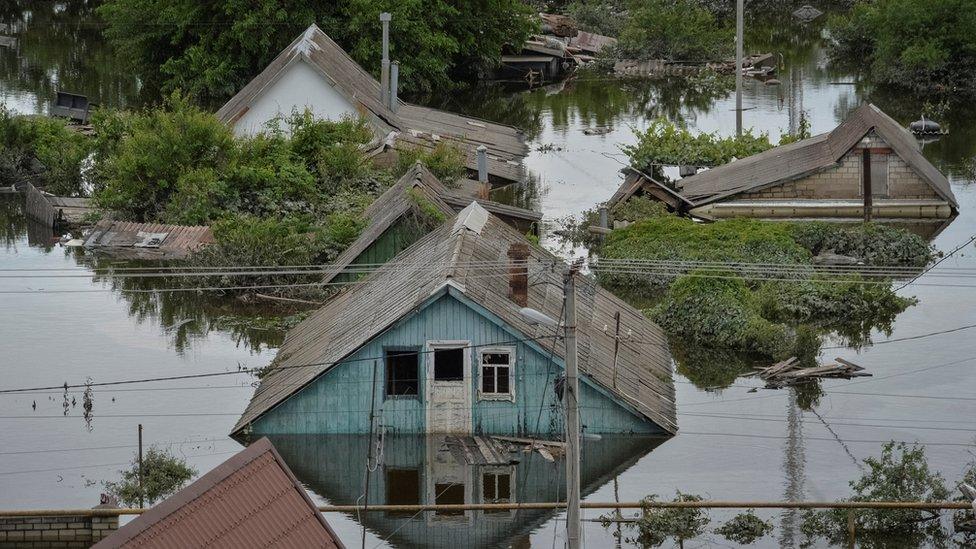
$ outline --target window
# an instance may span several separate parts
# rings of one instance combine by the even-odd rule
[[[386,469],[386,504],[393,505],[417,505],[421,504],[420,494],[421,486],[420,473],[419,469],[394,469]],[[392,516],[414,516],[414,512],[405,512],[391,511],[386,514]]]
[[[435,505],[465,504],[465,488],[464,484],[458,483],[435,483]],[[462,510],[437,510],[434,515],[443,516],[462,516],[466,513]]]
[[[481,396],[489,398],[496,397],[511,398],[513,393],[512,386],[511,372],[513,364],[514,351],[510,349],[483,349],[480,354],[481,382]]]
[[[507,468],[505,469],[496,469],[484,471],[482,475],[482,502],[486,504],[495,504],[512,503],[514,500],[514,490],[512,469]],[[486,510],[484,514],[510,514],[510,510]]]
[[[889,194],[888,187],[888,162],[889,154],[873,154],[871,157],[871,185],[872,197],[886,198]]]
[[[434,381],[455,381],[464,379],[464,348],[444,348],[444,349],[434,349]]]
[[[385,353],[386,375],[385,391],[387,397],[410,396],[417,396],[419,391],[419,374],[418,363],[419,351],[415,348],[407,349],[387,349]]]

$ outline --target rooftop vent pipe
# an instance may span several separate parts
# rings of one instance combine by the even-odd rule
[[[381,74],[380,99],[382,104],[388,105],[388,93],[390,82],[389,38],[389,24],[392,18],[391,14],[387,12],[383,12],[379,16],[382,26],[382,55]]]
[[[399,62],[392,62],[390,66],[390,91],[389,104],[388,106],[391,111],[395,113],[398,109],[398,89],[399,67]]]

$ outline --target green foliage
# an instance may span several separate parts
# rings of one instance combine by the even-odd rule
[[[188,465],[184,459],[175,457],[166,451],[153,445],[143,456],[143,473],[142,494],[146,506],[150,506],[178,491],[198,472]],[[122,505],[128,507],[138,507],[140,503],[140,481],[138,455],[135,455],[129,468],[120,472],[121,477],[119,481],[104,483],[106,490],[111,494],[117,497]]]
[[[909,445],[892,441],[885,444],[879,457],[870,457],[864,460],[867,470],[860,479],[850,482],[853,494],[849,501],[945,501],[950,494],[941,475],[929,469],[923,446]],[[861,509],[854,516],[859,545],[863,547],[878,548],[897,546],[916,547],[934,543],[937,547],[946,537],[939,520],[939,512],[915,509]],[[806,513],[801,528],[809,545],[820,536],[832,543],[845,543],[847,535],[848,511],[838,509]]]
[[[721,535],[730,541],[740,544],[750,544],[755,542],[769,534],[773,531],[773,526],[771,522],[764,521],[755,515],[754,511],[750,509],[747,512],[738,514],[720,527],[715,530],[715,533]]]
[[[756,136],[749,129],[740,136],[721,137],[714,133],[693,134],[685,127],[673,124],[662,118],[654,121],[646,130],[634,130],[639,142],[633,145],[624,145],[620,149],[629,156],[631,165],[643,170],[649,170],[655,166],[666,165],[717,166],[728,162],[735,158],[744,158],[772,148],[767,134],[763,133]]]
[[[6,186],[26,180],[57,195],[78,195],[83,193],[82,165],[92,150],[92,142],[86,137],[69,129],[63,120],[41,116],[18,116],[13,114],[4,106],[0,104],[0,185]]]
[[[627,22],[627,0],[574,0],[565,7],[565,12],[576,21],[581,30],[614,37],[618,36]]]
[[[637,529],[636,537],[627,537],[622,540],[642,548],[659,547],[671,538],[680,545],[683,541],[692,539],[702,534],[710,521],[706,513],[700,508],[657,508],[647,505],[656,501],[656,495],[650,495],[641,500],[644,505],[642,515],[635,524],[628,523],[624,526],[630,530]],[[704,500],[700,496],[678,492],[673,502],[694,502]],[[601,519],[605,528],[610,526],[613,516],[604,514]],[[615,531],[614,535],[619,536]]]
[[[419,147],[398,150],[397,163],[397,174],[403,174],[418,161],[423,164],[443,183],[448,187],[459,188],[458,180],[466,175],[466,170],[464,154],[458,147],[446,144],[442,142],[432,149],[426,149]]]
[[[628,200],[614,206],[609,214],[613,220],[628,221],[632,222],[655,217],[663,217],[669,215],[666,207],[661,201],[653,199],[649,196],[644,195],[632,197]]]
[[[642,260],[763,263],[794,266],[792,274],[744,279],[734,272],[707,270],[677,276],[664,270],[658,273],[634,273],[608,268],[597,273],[604,285],[638,298],[660,298],[649,314],[670,334],[695,347],[741,350],[778,360],[793,355],[803,358],[814,357],[819,346],[819,332],[832,330],[853,345],[864,345],[874,329],[889,333],[896,315],[915,303],[914,299],[899,297],[884,280],[863,281],[850,275],[841,279],[818,275],[812,264],[813,255],[829,249],[863,259],[867,265],[902,266],[923,266],[932,259],[932,251],[919,237],[904,230],[876,224],[782,223],[748,219],[733,219],[704,224],[671,215],[655,215],[609,234],[600,254],[603,259],[637,258]]]
[[[419,216],[429,230],[445,222],[448,219],[444,212],[440,210],[437,206],[415,189],[411,189],[407,191],[409,196],[419,209]]]
[[[390,28],[391,55],[401,62],[401,82],[406,92],[453,88],[455,78],[470,75],[498,58],[504,44],[521,44],[533,28],[528,9],[520,0],[498,0],[449,2],[445,0],[352,0],[345,2],[282,0],[222,0],[174,3],[167,0],[107,0],[96,10],[106,24],[105,36],[148,86],[167,92],[182,88],[196,100],[212,106],[234,94],[312,23],[316,23],[368,70],[378,74],[380,63],[380,12],[391,12],[393,16]]]
[[[779,145],[785,145],[797,142],[811,137],[810,124],[805,113],[801,112],[797,132],[795,133],[785,133],[781,135]]]
[[[733,43],[733,32],[719,23],[711,12],[704,8],[695,0],[633,0],[630,5],[629,18],[619,37],[619,47],[621,54],[627,57],[643,59],[661,59],[677,61],[696,62],[720,60],[728,54]]]
[[[862,66],[876,82],[921,92],[939,91],[973,94],[976,90],[976,13],[970,0],[932,0],[925,2],[910,0],[859,0],[849,12],[837,14],[830,18],[828,26],[832,39],[831,57],[842,64]]]

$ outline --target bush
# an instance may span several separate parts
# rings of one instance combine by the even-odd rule
[[[414,148],[402,149],[398,151],[397,172],[402,175],[417,162],[421,162],[443,183],[449,187],[459,188],[458,180],[466,175],[466,170],[464,153],[458,148],[441,142],[433,149]]]
[[[25,181],[58,195],[76,196],[84,193],[83,165],[92,150],[92,143],[90,139],[68,128],[63,120],[41,116],[16,116],[0,104],[0,185],[7,186]]]
[[[829,19],[828,28],[833,41],[830,51],[831,58],[840,64],[857,65],[865,69],[871,78],[880,83],[921,92],[931,91],[976,93],[976,13],[970,0],[932,0],[925,2],[910,0],[859,0],[849,12],[835,15]]]
[[[730,162],[734,158],[743,158],[773,148],[767,134],[763,133],[756,136],[749,129],[740,136],[721,137],[714,133],[702,133],[694,136],[687,128],[671,123],[664,119],[657,119],[645,131],[635,130],[638,141],[635,145],[624,145],[620,149],[630,157],[631,165],[649,172],[654,166],[667,165],[716,166]]]
[[[763,520],[756,516],[752,509],[739,514],[715,530],[715,533],[720,534],[728,540],[736,543],[745,545],[753,543],[764,537],[773,531],[773,527],[772,523]]]
[[[630,5],[629,18],[619,36],[619,47],[622,54],[628,57],[643,59],[660,59],[689,62],[700,62],[721,60],[730,53],[733,42],[733,32],[719,23],[711,12],[704,8],[695,0],[633,0]]]
[[[184,461],[155,446],[151,446],[143,457],[142,491],[140,488],[140,482],[138,454],[134,457],[129,469],[120,471],[121,479],[116,482],[104,482],[107,492],[117,497],[122,505],[128,507],[139,507],[141,492],[146,506],[151,506],[181,489],[197,472]]]
[[[641,500],[645,505],[641,516],[636,523],[625,523],[625,528],[637,530],[637,536],[618,540],[634,544],[639,547],[647,548],[661,546],[669,539],[673,539],[679,546],[683,546],[683,541],[692,539],[704,533],[706,525],[711,521],[702,508],[663,508],[651,507],[647,505],[657,500],[655,495],[650,495]],[[677,502],[686,502],[703,501],[702,497],[690,494],[684,494],[679,491],[672,501]],[[610,526],[613,517],[609,515],[601,516],[605,528]],[[615,531],[614,536],[620,537]]]
[[[623,0],[575,0],[566,5],[566,13],[576,21],[580,30],[601,34],[614,37],[618,36],[627,22],[627,2]]]

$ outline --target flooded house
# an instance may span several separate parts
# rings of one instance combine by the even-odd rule
[[[381,84],[314,23],[285,49],[258,75],[217,111],[217,117],[232,127],[237,135],[251,135],[264,131],[271,120],[308,109],[316,118],[337,120],[347,117],[365,117],[374,133],[374,140],[367,147],[378,162],[390,162],[398,149],[434,149],[440,144],[460,148],[471,176],[478,172],[477,148],[483,145],[487,150],[487,172],[492,183],[498,185],[521,181],[524,176],[522,161],[529,152],[522,132],[513,127],[400,101],[397,93],[398,77],[391,76],[390,82]]]
[[[624,183],[606,205],[611,208],[633,196],[645,195],[665,203],[672,211],[708,219],[743,217],[780,219],[874,220],[940,227],[957,214],[958,203],[945,176],[922,155],[919,143],[912,134],[873,104],[863,104],[832,131],[772,149],[682,178],[672,185],[633,169],[627,169]]]
[[[324,283],[347,279],[351,276],[346,270],[361,265],[379,265],[391,259],[432,229],[438,219],[452,217],[475,199],[462,189],[449,188],[423,165],[418,162],[390,188],[374,201],[364,212],[367,225],[360,235],[333,262],[335,268],[325,278]],[[523,233],[537,235],[542,217],[541,213],[480,198],[476,201],[488,211]]]
[[[129,522],[94,546],[100,549],[131,547],[158,548],[215,546],[244,548],[277,547],[315,547],[343,549],[344,545],[320,512],[282,457],[266,437],[255,442],[198,479]]]
[[[560,328],[533,321],[522,308],[530,308],[554,320],[563,317],[563,263],[477,203],[472,203],[374,272],[344,290],[290,331],[234,429],[234,436],[294,434],[363,434],[379,428],[390,434],[442,433],[544,437],[560,437],[563,408],[559,395],[565,355]],[[580,407],[584,433],[666,435],[677,432],[671,357],[663,331],[636,309],[578,274],[578,330],[579,335]]]
[[[364,435],[280,435],[269,437],[300,480],[310,491],[336,505],[367,502],[371,505],[489,504],[551,502],[565,500],[565,458],[558,454],[551,460],[537,451],[525,452],[519,447],[516,451],[497,454],[468,451],[452,435],[385,435],[379,445],[383,452],[370,464],[375,466],[367,489],[363,472],[364,460],[371,446],[377,448],[377,438]],[[395,547],[428,547],[457,548],[461,539],[466,547],[529,547],[529,535],[558,515],[559,511],[542,509],[488,510],[406,512],[377,511],[347,514]],[[581,444],[581,495],[586,497],[625,473],[667,439],[653,437],[605,436],[600,439],[584,439]],[[482,445],[498,448],[498,440],[479,437]]]

